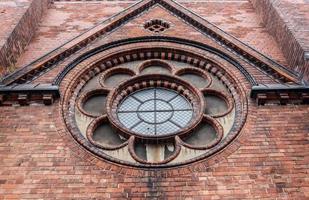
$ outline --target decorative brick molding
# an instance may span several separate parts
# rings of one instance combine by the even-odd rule
[[[18,104],[24,106],[24,105],[28,105],[31,103],[42,103],[46,105],[49,105],[53,103],[55,99],[59,98],[60,95],[58,86],[53,85],[49,84],[20,84],[22,85],[8,86],[1,86],[0,89],[0,105],[5,106],[10,106],[14,104]]]
[[[262,84],[257,86],[253,86],[251,92],[250,96],[255,99],[258,105],[273,104],[285,105],[290,104],[309,104],[309,87],[307,86],[290,85],[274,84]]]
[[[5,75],[9,74],[8,68],[15,65],[17,59],[24,50],[30,40],[34,34],[37,26],[41,19],[41,18],[51,1],[52,0],[31,0],[29,6],[22,16],[19,21],[14,27],[12,31],[8,34],[3,45],[0,48],[0,80]],[[7,26],[13,26],[11,24]]]
[[[149,31],[157,34],[161,33],[165,31],[170,28],[170,24],[169,23],[164,21],[165,20],[157,19],[153,19],[149,21],[148,21],[144,24],[144,28]]]

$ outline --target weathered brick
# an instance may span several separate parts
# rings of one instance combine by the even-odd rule
[[[267,106],[257,106],[249,99],[249,111],[246,123],[239,137],[224,150],[208,160],[197,163],[171,169],[158,169],[154,172],[143,169],[136,169],[103,161],[94,157],[73,140],[65,127],[58,126],[63,120],[58,114],[58,101],[49,106],[38,105],[6,107],[0,107],[0,199],[131,199],[259,199],[305,199],[309,198],[308,155],[309,109],[307,105]],[[84,2],[55,2],[45,15],[33,40],[16,65],[21,66],[54,48],[101,20],[121,10],[134,1],[106,1]],[[181,1],[182,4],[198,13],[223,29],[284,64],[286,61],[275,40],[266,32],[266,28],[261,24],[250,3],[246,0],[235,1],[220,0],[216,1]],[[157,12],[146,14],[117,29],[114,34],[103,38],[98,45],[130,36],[142,36],[148,34],[135,25],[143,23],[146,18],[165,15],[179,29],[168,32],[169,36],[177,36],[203,42],[210,42],[192,27],[183,25],[182,21],[158,9]],[[71,61],[86,51],[82,50],[33,82],[51,82],[58,73]],[[263,73],[247,64],[241,63],[261,84],[274,81]],[[64,85],[74,78],[74,73],[64,81]],[[247,81],[240,76],[239,82],[244,85]],[[246,92],[250,90],[249,85]]]

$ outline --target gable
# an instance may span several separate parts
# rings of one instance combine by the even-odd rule
[[[14,73],[3,80],[3,84],[20,83],[27,82],[31,77],[35,77],[38,73],[42,74],[43,71],[53,66],[60,61],[68,57],[89,44],[89,43],[106,34],[114,30],[118,27],[128,22],[155,5],[159,5],[163,7],[174,15],[191,25],[198,30],[221,46],[227,49],[230,49],[240,57],[251,63],[256,67],[264,71],[279,80],[285,82],[292,82],[297,83],[299,82],[297,76],[277,63],[252,49],[218,28],[212,24],[196,15],[175,2],[171,1],[149,1],[140,2],[132,6],[115,16],[109,19],[69,42],[63,45],[55,51],[52,52],[46,56],[34,62],[22,69]]]

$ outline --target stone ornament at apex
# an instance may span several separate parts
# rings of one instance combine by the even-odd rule
[[[144,25],[144,29],[145,29],[153,33],[157,34],[162,33],[168,29],[169,29],[171,25],[167,22],[163,20],[159,19],[154,19],[147,21]]]

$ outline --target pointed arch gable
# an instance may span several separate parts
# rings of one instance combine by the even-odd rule
[[[42,57],[38,59],[29,65],[4,78],[1,84],[8,85],[15,83],[19,84],[24,83],[31,82],[34,78],[43,74],[51,68],[55,66],[64,59],[69,57],[78,51],[86,47],[89,43],[93,42],[98,38],[110,32],[116,28],[128,22],[143,12],[150,9],[154,5],[158,4],[175,15],[201,32],[207,37],[209,37],[223,47],[230,50],[241,58],[250,63],[257,68],[262,70],[269,75],[283,83],[289,83],[300,84],[299,78],[297,74],[272,60],[254,49],[235,38],[201,17],[172,0],[147,0],[145,1],[140,1],[114,16],[87,31]]]

